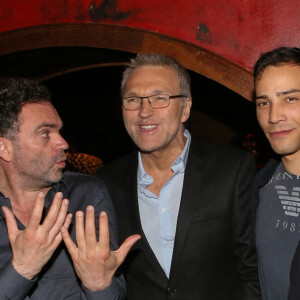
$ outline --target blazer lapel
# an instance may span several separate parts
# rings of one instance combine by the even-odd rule
[[[177,223],[175,239],[171,268],[170,273],[170,277],[174,273],[182,251],[185,243],[186,238],[192,219],[195,210],[195,206],[199,198],[199,192],[201,189],[202,179],[203,173],[204,163],[200,161],[198,157],[193,154],[192,147],[192,143],[189,153],[189,155],[185,171],[184,182],[182,192],[180,207]]]
[[[128,173],[126,174],[127,178],[127,184],[125,194],[126,199],[127,199],[129,219],[131,222],[133,231],[132,234],[137,233],[141,235],[141,239],[132,247],[135,249],[139,249],[143,251],[148,258],[152,265],[164,280],[167,278],[165,273],[157,259],[149,244],[142,227],[139,211],[137,189],[137,176],[138,160],[136,156],[134,163],[131,161],[128,167]]]

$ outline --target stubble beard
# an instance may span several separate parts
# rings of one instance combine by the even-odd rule
[[[45,160],[35,157],[29,160],[28,164],[23,164],[20,158],[16,160],[15,165],[15,169],[17,174],[20,179],[22,185],[27,188],[37,190],[49,187],[53,184],[58,182],[62,177],[63,169],[57,165],[54,164],[65,157],[64,153],[52,158],[49,163],[45,163]]]

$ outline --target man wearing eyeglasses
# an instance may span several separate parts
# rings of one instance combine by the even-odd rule
[[[105,182],[114,202],[117,217],[120,242],[133,233],[140,233],[142,238],[132,249],[122,267],[127,281],[127,300],[160,300],[165,299],[244,300],[260,299],[255,249],[251,236],[249,195],[252,178],[255,172],[254,160],[249,153],[227,146],[218,146],[195,140],[185,128],[184,124],[189,118],[192,102],[189,76],[186,70],[172,59],[164,56],[153,54],[141,54],[133,59],[123,74],[122,87],[122,96],[123,118],[127,132],[140,150],[114,162],[100,170],[99,175]]]

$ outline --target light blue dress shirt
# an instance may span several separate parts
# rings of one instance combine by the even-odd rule
[[[162,188],[159,195],[155,195],[146,188],[153,183],[153,178],[144,171],[140,152],[138,158],[139,159],[137,180],[138,190],[138,199],[139,209],[142,227],[146,237],[155,255],[168,278],[169,276],[172,258],[176,228],[184,178],[184,175],[191,139],[190,133],[186,129],[183,134],[187,139],[186,144],[181,154],[174,162],[171,168],[174,173],[167,183]]]

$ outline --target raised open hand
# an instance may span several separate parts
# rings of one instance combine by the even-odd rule
[[[83,284],[88,290],[95,291],[102,290],[109,286],[116,270],[121,264],[132,246],[140,237],[139,235],[132,235],[125,240],[118,250],[114,251],[110,251],[110,241],[108,219],[106,212],[101,212],[99,218],[99,241],[97,241],[95,226],[94,208],[92,206],[87,206],[86,213],[85,227],[84,224],[84,216],[83,212],[79,211],[76,214],[76,233],[77,247],[72,240],[66,227],[62,227],[62,236],[66,246],[72,258],[76,272]]]
[[[60,231],[61,227],[68,228],[71,222],[71,214],[67,215],[69,201],[67,199],[63,199],[62,193],[58,192],[55,196],[52,204],[43,224],[40,224],[43,212],[45,195],[41,191],[38,195],[28,224],[24,230],[19,230],[13,213],[8,207],[3,206],[2,208],[5,215],[8,232],[8,236],[11,246],[13,255],[12,260],[12,265],[19,274],[26,278],[31,279],[40,272],[43,267],[48,261],[62,240],[61,232]]]

